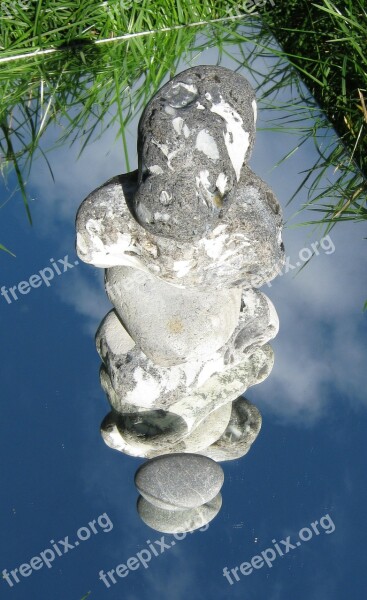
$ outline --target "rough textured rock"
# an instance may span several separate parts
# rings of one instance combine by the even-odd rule
[[[156,364],[165,366],[176,365],[194,359],[204,360],[224,345],[233,333],[239,318],[242,292],[239,287],[215,292],[190,289],[180,289],[168,284],[148,273],[129,267],[120,267],[106,269],[105,283],[107,294],[125,328],[143,353]]]
[[[242,286],[247,288],[258,287],[271,280],[279,273],[284,263],[284,249],[281,237],[282,219],[280,206],[272,190],[245,165],[239,184],[232,192],[236,197],[216,227],[201,239],[188,242],[179,242],[150,234],[132,216],[130,209],[138,181],[138,172],[115,177],[89,195],[80,206],[76,219],[77,239],[77,253],[81,260],[99,267],[110,267],[120,265],[130,266],[151,273],[160,279],[177,286],[216,289]]]
[[[223,67],[205,66],[196,66],[179,74],[160,89],[147,105],[139,122],[138,135],[139,170],[139,187],[134,198],[134,214],[141,225],[155,235],[173,238],[177,240],[189,240],[202,237],[218,224],[232,200],[228,194],[239,180],[244,162],[249,158],[255,138],[256,102],[253,89],[243,76]]]
[[[189,433],[186,422],[179,416],[174,413],[159,410],[120,414],[112,411],[105,417],[101,425],[101,434],[107,446],[131,456],[146,458],[153,458],[162,454],[179,453],[193,453],[198,452],[202,449],[206,449],[222,436],[228,425],[231,414],[231,401],[215,410]]]
[[[180,440],[187,435],[187,426],[184,420],[179,416],[174,413],[160,410],[153,410],[136,413],[126,413],[122,415],[112,411],[105,417],[101,425],[101,434],[106,444],[115,449],[130,455],[149,458],[161,454],[165,448],[171,448]],[[229,421],[229,414],[227,424],[227,426]],[[224,429],[220,435],[224,433]]]
[[[144,397],[138,398],[139,404],[130,404],[126,402],[126,396],[118,393],[114,390],[108,373],[105,368],[101,368],[101,384],[113,409],[119,413],[141,412],[154,408],[159,408],[173,413],[183,418],[187,426],[187,434],[191,433],[210,413],[228,402],[232,402],[248,388],[261,382],[267,378],[273,366],[274,358],[272,349],[268,344],[260,348],[257,348],[239,364],[231,367],[223,373],[213,375],[199,388],[195,388],[175,402],[168,403],[164,406],[144,406]],[[154,404],[160,405],[162,400],[158,397]]]
[[[262,420],[259,410],[252,404],[244,398],[240,397],[232,403],[232,411],[229,423],[225,431],[222,436],[208,448],[200,450],[200,454],[207,456],[216,461],[222,461],[238,459],[245,455],[250,450],[251,446],[256,439],[260,431]]]
[[[140,494],[153,505],[166,510],[178,510],[195,508],[210,501],[219,493],[224,481],[224,475],[222,469],[215,461],[201,455],[180,453],[160,456],[146,462],[137,470],[135,477],[135,484]]]
[[[243,362],[246,356],[250,355],[255,348],[263,345],[275,336],[278,330],[279,324],[275,310],[270,300],[263,293],[253,290],[246,290],[242,295],[241,311],[238,325],[227,343],[206,359],[197,359],[169,367],[161,366],[151,360],[137,347],[122,325],[115,312],[111,311],[102,322],[96,334],[96,346],[110,378],[112,387],[116,394],[112,392],[105,371],[102,372],[103,386],[110,399],[111,406],[120,413],[129,412],[123,405],[130,404],[150,408],[167,408],[195,389],[199,388],[214,375],[224,373]]]
[[[220,492],[217,496],[208,502],[198,507],[185,510],[166,510],[155,506],[141,496],[138,497],[137,508],[138,514],[146,525],[159,532],[173,534],[181,532],[187,532],[196,530],[212,521],[220,511],[222,504],[222,498]]]

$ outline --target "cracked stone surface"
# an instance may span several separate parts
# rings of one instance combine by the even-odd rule
[[[153,234],[180,240],[190,240],[202,237],[217,225],[233,199],[228,194],[240,179],[242,166],[249,158],[254,143],[257,108],[254,91],[247,80],[241,75],[223,67],[201,65],[189,69],[177,75],[158,91],[145,108],[140,120],[138,129],[139,185],[133,201],[134,214],[141,225]]]
[[[137,504],[137,510],[140,517],[146,525],[159,532],[172,534],[180,532],[187,532],[196,530],[206,525],[216,517],[220,510],[222,505],[222,498],[220,492],[212,500],[198,507],[184,510],[166,510],[153,505],[140,495]]]
[[[215,292],[190,289],[180,289],[168,284],[148,273],[122,266],[106,269],[105,284],[108,297],[115,308],[125,328],[145,355],[158,365],[170,366],[196,359],[204,360],[224,345],[232,334],[238,322],[240,311],[242,291],[239,287]]]
[[[155,506],[167,510],[178,510],[196,508],[210,501],[219,493],[224,481],[224,474],[222,468],[214,461],[201,455],[180,453],[160,456],[150,460],[141,465],[135,475],[135,484],[140,494],[149,502]]]
[[[189,394],[185,395],[178,401],[171,404],[163,409],[172,413],[183,419],[187,428],[182,438],[191,433],[205,419],[214,411],[228,403],[233,401],[248,388],[261,382],[269,376],[274,362],[273,351],[268,344],[261,348],[257,348],[239,364],[222,374],[214,374],[202,387],[193,389]],[[101,370],[101,383],[113,410],[119,414],[139,413],[148,411],[146,407],[126,403],[124,396],[119,396],[113,388],[109,375],[104,367]]]
[[[203,238],[188,242],[179,242],[149,233],[135,220],[130,210],[138,182],[138,171],[115,177],[90,194],[80,206],[76,219],[77,239],[77,254],[81,260],[99,267],[110,267],[123,265],[146,271],[167,282],[180,287],[219,289],[241,286],[245,288],[258,287],[271,280],[279,273],[284,263],[284,248],[281,237],[282,217],[280,205],[270,187],[245,165],[241,179],[233,192],[235,198],[217,226]]]

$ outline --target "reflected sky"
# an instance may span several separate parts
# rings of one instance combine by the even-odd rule
[[[51,564],[22,577],[1,581],[1,598],[42,598],[80,600],[90,591],[89,598],[118,600],[228,598],[282,600],[289,598],[331,600],[365,598],[365,523],[366,519],[365,446],[367,383],[365,364],[366,319],[361,310],[365,299],[366,281],[365,235],[361,225],[346,223],[332,231],[319,247],[319,254],[296,276],[298,261],[301,267],[312,245],[323,235],[308,228],[290,228],[291,224],[305,220],[305,213],[291,218],[306,199],[306,191],[287,207],[286,202],[302,179],[301,172],[316,160],[313,142],[306,143],[279,167],[273,167],[297,143],[294,135],[266,130],[275,110],[259,110],[258,131],[250,165],[273,189],[282,205],[287,225],[282,235],[289,261],[282,276],[261,289],[274,301],[280,320],[280,332],[272,344],[275,354],[275,365],[269,379],[247,391],[246,397],[260,409],[263,418],[262,431],[248,455],[239,460],[221,463],[225,474],[222,511],[206,531],[197,531],[172,545],[173,536],[164,536],[170,548],[153,556],[146,569],[142,564],[109,588],[99,579],[99,570],[110,571],[162,537],[141,522],[135,508],[137,493],[133,485],[134,473],[143,460],[125,456],[106,448],[98,429],[109,408],[98,379],[99,359],[94,343],[95,329],[111,307],[103,290],[103,271],[79,263],[74,248],[74,219],[79,204],[91,190],[125,169],[122,142],[115,140],[118,124],[112,125],[78,157],[83,138],[47,151],[55,182],[41,156],[34,161],[28,184],[34,227],[29,228],[19,193],[1,208],[0,240],[15,251],[16,259],[1,253],[1,284],[10,289],[58,261],[62,273],[10,301],[0,296],[2,397],[1,442],[2,469],[0,571],[16,569],[67,536],[73,543],[80,528],[95,520],[97,533],[66,552],[61,543]],[[223,575],[223,568],[232,569],[289,536],[298,540],[298,532],[329,513],[336,530],[328,535],[324,530],[274,561],[272,568],[265,565],[231,585]],[[181,57],[179,72],[191,64],[219,64],[234,69],[239,48],[228,46],[222,55],[213,47],[191,58]],[[135,143],[138,112],[128,125],[127,140],[131,169],[137,168]],[[63,126],[63,122],[44,133],[43,148],[52,148]],[[106,513],[113,525],[111,531],[98,526],[98,517]],[[255,66],[266,72],[272,65],[259,55]],[[295,93],[285,88],[278,99],[280,104]],[[244,76],[254,83],[253,74],[243,70]],[[14,175],[9,176],[8,189],[15,185]],[[2,185],[2,204],[9,193]]]

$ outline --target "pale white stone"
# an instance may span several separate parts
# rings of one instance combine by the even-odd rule
[[[242,295],[243,304],[237,326],[226,344],[206,358],[191,359],[186,362],[170,366],[161,366],[151,360],[138,348],[133,346],[133,342],[114,311],[110,312],[102,322],[96,336],[97,349],[111,378],[111,384],[106,383],[106,373],[101,372],[101,382],[109,398],[111,405],[119,412],[127,412],[126,403],[147,408],[166,408],[176,403],[184,396],[196,389],[201,389],[213,376],[218,375],[239,364],[259,347],[264,345],[277,334],[279,326],[279,321],[271,301],[263,293],[253,290],[245,290]],[[121,340],[121,346],[117,346],[115,341],[118,336]],[[110,384],[116,393],[111,392]]]
[[[259,377],[262,381],[269,373],[272,366],[272,352],[269,346],[257,347],[253,344],[241,334],[241,324],[236,330],[232,337],[231,345],[227,344],[219,353],[210,360],[199,360],[169,367],[159,367],[151,361],[135,346],[125,354],[113,354],[109,340],[110,334],[115,335],[112,329],[124,330],[115,313],[111,311],[101,324],[96,337],[96,345],[105,366],[101,371],[101,383],[107,394],[111,406],[119,413],[136,412],[153,408],[167,410],[179,415],[186,422],[189,434],[211,412],[228,401],[232,401],[250,385],[258,382]],[[252,335],[262,342],[266,335],[260,336],[255,325]],[[128,333],[120,333],[129,342]],[[268,339],[274,331],[268,328]],[[195,406],[193,413],[190,407]],[[129,404],[134,409],[128,409]],[[221,370],[215,371],[213,367]]]
[[[145,354],[158,365],[173,365],[196,359],[203,360],[213,354],[227,342],[235,330],[240,313],[241,289],[219,290],[215,293],[195,290],[179,289],[166,283],[148,274],[124,267],[116,267],[106,270],[106,291],[127,331]],[[211,318],[216,317],[217,326],[213,328]]]

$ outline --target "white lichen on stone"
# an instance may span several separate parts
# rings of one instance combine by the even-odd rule
[[[179,150],[177,149],[170,152],[167,144],[162,144],[157,141],[153,139],[152,142],[154,144],[159,148],[167,159],[167,165],[169,169],[174,170],[171,164],[171,160],[178,154]]]
[[[153,165],[149,167],[148,168],[148,169],[150,173],[160,175],[164,173],[163,169],[158,165]]]
[[[224,173],[220,173],[216,181],[216,185],[221,194],[225,194],[227,190],[227,184],[228,178]]]
[[[226,123],[226,132],[223,134],[228,153],[237,177],[238,182],[240,178],[240,172],[243,165],[246,154],[249,147],[249,132],[244,131],[243,126],[243,120],[231,105],[224,101],[220,94],[220,102],[216,103],[212,102],[212,106],[210,111],[221,116]],[[211,101],[213,100],[209,93],[206,93],[206,98]]]
[[[218,160],[220,156],[217,145],[212,135],[208,131],[204,129],[199,132],[196,139],[196,149],[202,152],[212,160]]]
[[[180,135],[181,135],[183,126],[184,124],[184,119],[181,117],[176,117],[176,118],[172,120],[172,123],[175,131]]]

